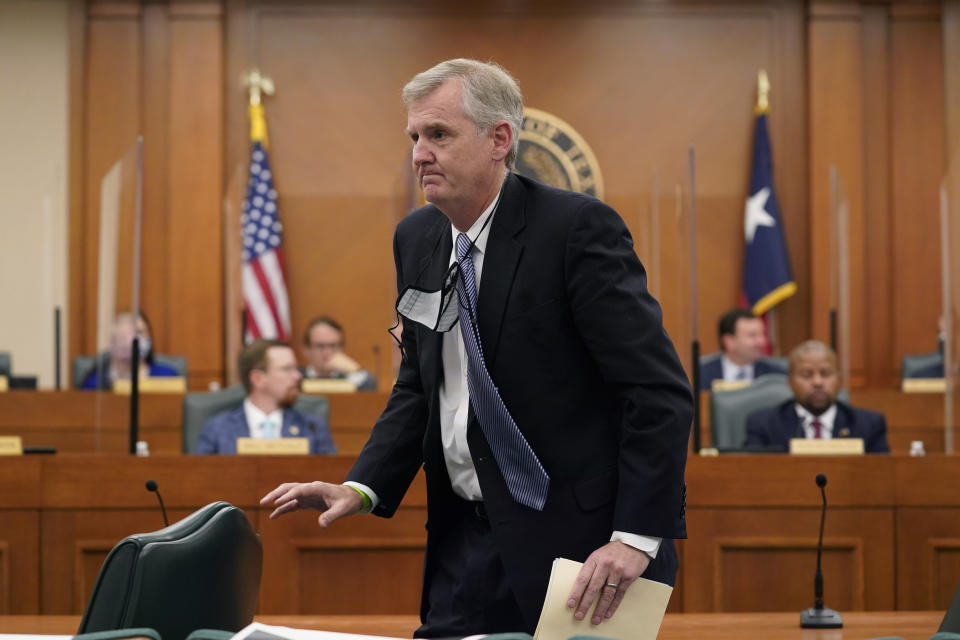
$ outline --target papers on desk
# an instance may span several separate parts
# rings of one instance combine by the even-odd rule
[[[656,640],[673,588],[664,584],[640,578],[631,585],[613,617],[596,626],[590,623],[592,608],[584,619],[579,621],[573,617],[574,610],[567,607],[566,602],[582,564],[568,559],[559,558],[554,561],[549,584],[540,619],[534,636],[534,640],[564,640],[575,635],[597,635],[615,640]]]
[[[296,629],[287,627],[267,625],[261,623],[253,622],[233,636],[233,640],[406,640],[406,639],[356,634]]]

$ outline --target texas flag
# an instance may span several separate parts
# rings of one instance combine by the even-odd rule
[[[756,117],[754,147],[749,196],[746,201],[744,216],[745,250],[743,277],[743,292],[747,305],[758,317],[796,292],[796,284],[793,279],[784,237],[778,203],[773,187],[772,172],[772,160],[767,123],[767,113],[761,110]]]

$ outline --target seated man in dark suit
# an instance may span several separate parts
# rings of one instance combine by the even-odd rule
[[[882,414],[852,407],[836,400],[839,383],[836,356],[832,349],[821,341],[809,340],[796,347],[790,355],[788,380],[795,397],[775,407],[755,412],[748,417],[745,447],[781,446],[787,451],[790,438],[826,439],[837,438],[862,438],[866,453],[889,453],[885,419]]]
[[[311,454],[336,454],[336,449],[325,420],[317,416],[305,414],[293,408],[298,396],[301,375],[297,367],[294,351],[287,343],[276,340],[257,340],[243,348],[238,358],[238,369],[247,394],[242,406],[218,414],[205,423],[198,440],[195,452],[199,454],[236,454],[236,440],[240,437],[262,438],[303,437],[309,438]]]
[[[761,359],[766,354],[767,340],[763,321],[748,310],[738,308],[726,312],[720,319],[718,325],[719,342],[722,352],[721,358],[709,362],[701,366],[701,390],[710,390],[714,380],[722,380],[726,382],[743,381],[751,381],[756,377],[770,373],[787,373],[780,368]]]

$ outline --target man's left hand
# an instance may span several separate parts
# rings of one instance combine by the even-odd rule
[[[627,589],[647,568],[652,559],[644,552],[617,541],[612,541],[592,553],[587,559],[577,577],[567,602],[568,608],[576,608],[574,617],[580,621],[587,615],[593,603],[598,601],[590,622],[597,626],[602,620],[612,617],[622,601]]]

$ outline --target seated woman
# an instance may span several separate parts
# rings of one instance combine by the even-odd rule
[[[155,362],[150,327],[145,315],[141,312],[137,318],[135,327],[132,313],[119,313],[115,319],[111,330],[110,343],[110,351],[98,357],[98,364],[85,378],[81,388],[86,390],[91,389],[112,389],[114,381],[131,379],[132,343],[135,332],[139,337],[139,348],[141,356],[139,367],[139,377],[174,377],[179,375],[178,371],[167,365]]]

